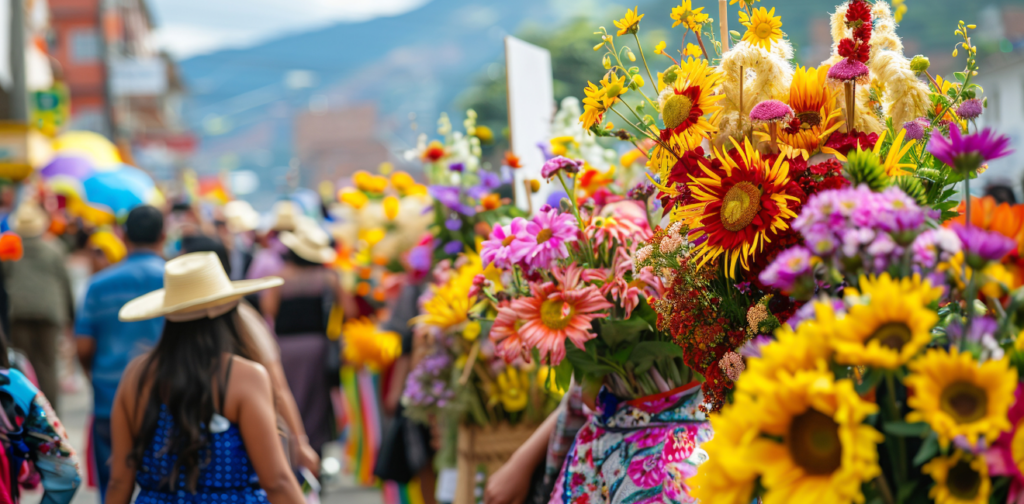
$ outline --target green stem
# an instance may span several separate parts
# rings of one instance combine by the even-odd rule
[[[657,81],[653,77],[648,65],[637,34],[635,31],[633,34],[638,46],[638,52],[640,52],[642,61],[647,72],[652,86],[654,88],[656,93],[658,93],[657,85]]]
[[[890,451],[895,458],[894,463],[895,469],[894,474],[897,486],[900,487],[906,480],[906,476],[907,452],[904,437],[886,436],[886,443],[890,443]],[[886,382],[890,416],[890,421],[900,421],[900,410],[896,398],[896,390],[894,373],[886,373]],[[896,444],[896,449],[894,452],[892,444]]]
[[[573,185],[571,191],[566,183],[562,172],[558,170],[557,175],[563,189],[568,193],[572,211],[576,219],[582,236],[586,237],[586,228],[579,211],[576,194],[576,177],[573,178]],[[593,255],[593,250],[585,240],[581,242],[580,248],[584,251],[585,258],[591,267],[596,267]]]

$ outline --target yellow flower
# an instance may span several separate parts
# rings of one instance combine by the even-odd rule
[[[818,152],[828,136],[842,125],[841,112],[838,102],[839,90],[828,85],[827,80],[828,64],[815,68],[800,67],[794,72],[789,92],[789,103],[794,113],[795,121],[778,129],[778,141],[800,150],[805,158]]]
[[[566,390],[558,385],[555,375],[555,370],[550,366],[541,366],[537,371],[537,384],[552,395],[559,398],[565,394]]]
[[[781,16],[774,16],[775,9],[773,8],[769,11],[762,7],[761,8],[753,9],[749,17],[743,10],[739,14],[741,24],[748,28],[741,39],[766,50],[770,50],[772,42],[777,42],[781,40],[783,33],[780,28],[782,27]]]
[[[948,446],[950,440],[959,436],[965,436],[969,444],[976,445],[981,435],[990,443],[1002,432],[1012,427],[1007,419],[1007,412],[1014,398],[1014,393],[1017,383],[1017,370],[1009,366],[1009,359],[991,360],[979,364],[969,352],[961,353],[954,347],[948,352],[943,349],[933,349],[910,363],[909,367],[912,372],[903,382],[914,391],[908,399],[908,405],[914,410],[907,415],[907,422],[927,422],[936,433],[942,446]]]
[[[622,19],[613,21],[614,25],[620,30],[616,33],[619,37],[627,34],[635,34],[639,27],[639,23],[645,15],[641,14],[638,17],[638,7],[633,8],[635,9],[625,11],[627,12]]]
[[[378,330],[375,324],[365,317],[347,321],[343,324],[341,333],[345,343],[343,352],[346,362],[355,366],[366,366],[376,370],[382,370],[392,363],[401,353],[401,338],[395,332]]]
[[[900,130],[890,147],[883,163],[883,166],[890,177],[908,174],[917,167],[912,163],[900,163],[916,142],[916,140],[911,140],[904,145],[903,143],[906,132],[905,128]],[[880,155],[880,151],[884,140],[888,132],[887,130],[883,130],[875,144],[873,151],[876,155]]]
[[[991,491],[991,483],[988,473],[988,465],[983,455],[973,456],[957,449],[951,456],[937,456],[921,468],[922,473],[926,473],[936,482],[929,492],[929,496],[938,504],[983,504],[989,502],[989,495]]]
[[[428,194],[428,189],[425,185],[416,183],[410,186],[405,190],[405,195],[410,196],[424,196]]]
[[[389,180],[385,177],[377,175],[373,175],[365,171],[357,171],[352,177],[353,184],[361,191],[376,194],[382,193],[386,190]]]
[[[683,56],[700,57],[703,53],[700,47],[692,43],[688,43],[686,48],[683,52]]]
[[[619,76],[615,74],[612,74],[601,80],[604,97],[603,99],[605,107],[610,107],[618,101],[617,97],[627,92],[628,88],[625,81],[625,75]]]
[[[509,366],[496,377],[497,385],[498,399],[506,412],[511,413],[521,411],[526,408],[528,402],[529,374],[525,371],[516,369],[514,366]]]
[[[654,50],[654,54],[665,54],[664,51],[666,45],[665,41],[661,41],[655,46]]]
[[[550,141],[551,149],[552,154],[564,156],[568,153],[570,146],[577,148],[580,146],[573,136],[566,135],[552,138]]]
[[[692,496],[703,502],[713,502],[717,504],[751,504],[755,481],[761,471],[750,462],[751,444],[760,435],[759,428],[760,415],[752,414],[757,405],[748,396],[737,394],[734,403],[726,406],[719,412],[711,414],[709,419],[715,434],[711,440],[700,446],[708,453],[708,458],[700,467],[696,475],[687,481],[692,490]]]
[[[680,5],[672,9],[670,16],[674,21],[672,28],[684,23],[686,28],[698,34],[702,25],[707,22],[709,15],[702,13],[703,7],[695,9],[692,8],[691,0],[682,0]]]
[[[488,127],[484,125],[479,125],[475,127],[474,132],[475,136],[484,144],[488,144],[493,141],[494,137],[492,130]]]
[[[348,187],[342,189],[339,193],[339,200],[343,203],[347,204],[357,210],[363,208],[368,202],[368,198],[365,193],[354,188]]]
[[[398,192],[403,193],[408,189],[416,184],[415,179],[405,171],[396,171],[391,174],[390,179],[391,184]]]
[[[384,211],[386,217],[390,220],[394,220],[398,215],[400,207],[400,203],[397,197],[392,196],[388,196],[383,199],[382,204]]]
[[[474,300],[468,296],[475,276],[483,271],[482,264],[478,255],[467,255],[469,261],[452,273],[446,284],[429,286],[432,297],[423,303],[422,314],[413,319],[413,323],[432,326],[442,329],[447,329],[467,321],[469,311]]]
[[[991,262],[982,269],[978,280],[981,285],[980,292],[988,297],[998,299],[1003,297],[1011,290],[1016,289],[1019,285],[1017,276],[1003,264]],[[964,266],[963,252],[959,252],[947,262],[938,264],[938,271],[946,272],[952,276],[958,288],[962,290],[966,288],[966,281],[970,281],[974,273],[972,268]]]
[[[827,363],[833,352],[830,343],[836,330],[836,315],[830,302],[820,302],[814,301],[815,317],[805,321],[798,326],[795,331],[788,325],[784,325],[775,331],[775,340],[762,347],[760,357],[748,359],[747,368],[736,385],[737,390],[757,397],[768,388],[782,375],[792,375],[800,371],[819,369],[827,369]]]
[[[793,375],[782,374],[758,397],[756,410],[748,413],[760,417],[760,436],[752,442],[748,461],[762,472],[761,483],[766,489],[763,499],[764,504],[801,503],[846,503],[862,500],[861,485],[880,474],[877,446],[884,438],[876,429],[863,423],[866,417],[879,411],[877,405],[860,398],[849,379],[835,380],[831,371],[825,369],[816,371],[800,371]]]
[[[386,236],[386,231],[378,226],[373,228],[361,229],[358,232],[358,239],[365,242],[368,247],[372,247],[381,241]]]
[[[709,138],[711,133],[717,131],[717,117],[722,108],[717,103],[724,98],[724,94],[715,94],[723,79],[723,73],[719,70],[709,66],[705,60],[690,58],[677,69],[675,79],[662,90],[658,98],[658,107],[665,127],[661,134],[663,140],[670,139],[685,135]]]
[[[477,321],[473,321],[466,324],[466,325],[462,332],[462,337],[468,341],[474,341],[478,338],[481,333],[481,324]]]
[[[941,296],[942,288],[932,288],[929,282],[909,279],[892,279],[887,272],[877,277],[861,277],[862,303],[854,303],[834,334],[835,361],[844,364],[859,366],[863,365],[894,369],[908,362],[931,341],[931,329],[938,320],[938,315],[926,306]],[[848,289],[848,296],[853,300],[859,295],[856,289]]]
[[[604,90],[592,83],[588,81],[588,87],[584,89],[586,97],[583,99],[584,111],[578,121],[582,123],[582,127],[587,130],[601,122],[606,108],[603,101],[604,94]]]
[[[758,2],[761,0],[734,0],[730,0],[729,5],[737,4],[738,1],[740,9],[746,9],[750,6],[752,6],[754,2]]]

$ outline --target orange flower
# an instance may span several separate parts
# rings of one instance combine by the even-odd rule
[[[427,146],[422,155],[423,160],[429,162],[436,162],[443,158],[446,154],[446,150],[444,146],[441,142],[434,140]]]
[[[1017,241],[1018,245],[1018,254],[1024,255],[1024,204],[1011,205],[1006,203],[997,204],[994,198],[990,196],[979,198],[971,197],[971,225],[987,230],[998,232]],[[962,201],[956,210],[960,215],[947,221],[946,226],[948,227],[955,223],[966,225],[966,205]]]
[[[501,200],[500,195],[495,193],[491,193],[486,195],[482,197],[480,202],[482,207],[485,211],[490,210],[494,210],[501,207]]]
[[[0,234],[0,261],[17,261],[21,259],[23,255],[23,247],[21,237],[13,232],[10,231]]]
[[[511,151],[506,151],[504,158],[504,164],[509,167],[515,169],[521,168],[522,166],[520,158]]]

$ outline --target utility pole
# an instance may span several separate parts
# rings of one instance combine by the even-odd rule
[[[25,20],[23,0],[10,0],[11,4],[10,11],[10,61],[13,84],[9,94],[9,115],[8,119],[19,123],[28,124],[28,101],[26,84],[25,43]]]

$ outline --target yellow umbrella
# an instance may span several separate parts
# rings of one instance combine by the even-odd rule
[[[88,131],[69,131],[58,136],[53,142],[54,150],[60,153],[75,153],[89,159],[98,171],[108,171],[117,169],[123,161],[116,146],[106,138],[100,134]]]

